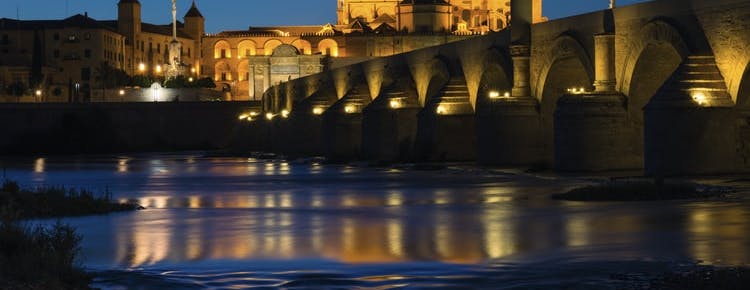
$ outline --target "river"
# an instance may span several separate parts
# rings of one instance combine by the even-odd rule
[[[135,201],[148,208],[142,211],[62,220],[76,227],[82,238],[82,265],[97,275],[95,286],[105,289],[278,289],[541,289],[546,288],[615,289],[643,284],[660,272],[695,263],[714,265],[747,265],[750,260],[750,202],[745,197],[728,200],[651,202],[607,202],[589,203],[552,200],[549,196],[586,183],[585,179],[546,177],[509,173],[459,165],[422,171],[408,166],[381,168],[321,164],[313,160],[295,162],[207,156],[187,153],[100,157],[38,158],[3,160],[3,175],[25,187],[48,186],[84,187],[99,192],[110,191],[118,201]]]

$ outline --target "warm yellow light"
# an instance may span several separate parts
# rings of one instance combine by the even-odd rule
[[[708,98],[704,92],[698,91],[692,93],[692,98],[695,103],[701,106],[704,106],[708,104]]]
[[[276,115],[272,113],[266,113],[265,117],[266,117],[267,120],[273,120],[273,119]]]
[[[161,65],[157,65],[155,68],[155,69],[157,73],[161,73],[162,71],[162,67]]]
[[[324,110],[323,108],[319,107],[314,107],[312,111],[314,115],[319,115],[323,114]]]
[[[394,99],[395,100],[390,100],[390,102],[389,104],[392,109],[397,109],[401,107],[402,106],[401,101]]]
[[[146,65],[143,63],[139,63],[138,68],[138,69],[140,72],[144,72],[146,68]]]
[[[259,114],[258,112],[252,111],[254,112],[250,112],[250,116],[253,117],[258,116]]]
[[[446,114],[447,112],[447,108],[445,106],[441,105],[439,105],[436,110],[436,113],[442,115],[442,114]]]
[[[285,109],[286,110],[282,110],[281,113],[282,118],[288,118],[290,113],[289,111]]]
[[[125,95],[125,91],[123,90],[119,90],[119,95],[121,96]]]
[[[188,78],[189,82],[193,82],[194,80],[194,78],[192,77],[190,77]]]
[[[41,96],[42,95],[42,91],[40,90],[36,90],[35,92],[36,96]]]
[[[250,116],[246,114],[243,114],[238,117],[239,120],[243,120],[249,118]]]
[[[505,99],[506,98],[510,98],[511,97],[511,93],[506,91],[504,94]]]
[[[344,109],[345,113],[349,114],[356,113],[357,110],[355,106],[353,105],[346,105]]]
[[[196,69],[195,68],[191,68],[191,73],[195,73],[196,71]]]
[[[490,91],[488,94],[489,98],[498,98],[500,97],[500,93],[497,91]]]

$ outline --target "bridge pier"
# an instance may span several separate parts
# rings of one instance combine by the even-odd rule
[[[493,165],[528,165],[544,163],[544,149],[542,143],[542,125],[539,110],[539,102],[531,96],[530,79],[530,45],[511,45],[510,52],[513,62],[513,85],[512,92],[509,96],[498,93],[488,97],[488,101],[477,108],[477,116],[478,160],[480,164]],[[527,27],[529,22],[522,22],[516,29]],[[517,37],[527,37],[521,34]]]
[[[640,168],[640,164],[627,158],[629,137],[628,132],[627,110],[624,96],[612,93],[610,94],[568,94],[561,97],[558,101],[554,119],[554,151],[555,169],[563,171],[599,171]]]
[[[554,162],[556,170],[567,171],[600,171],[630,169],[640,168],[642,164],[637,160],[630,157],[631,141],[625,97],[616,91],[615,64],[615,36],[612,32],[594,35],[595,47],[595,93],[570,92],[558,99],[557,105],[554,114]]]
[[[645,171],[647,175],[663,176],[668,175],[715,174],[736,171],[736,144],[733,103],[713,56],[689,56],[646,106],[644,110]]]
[[[376,163],[407,162],[413,161],[414,155],[414,145],[417,133],[418,115],[421,109],[416,98],[416,91],[411,98],[406,89],[393,88],[382,94],[363,110],[362,132],[362,148],[364,158]]]
[[[363,116],[362,111],[371,101],[369,90],[366,85],[359,85],[353,89],[333,105],[323,114],[322,121],[322,143],[323,154],[330,162],[342,162],[360,159],[362,156],[361,144],[362,138],[362,122]]]
[[[322,147],[322,115],[327,110],[330,105],[330,101],[324,99],[309,98],[304,101],[297,104],[294,109],[283,122],[280,137],[276,139],[278,151],[290,157],[322,156],[323,152]]]
[[[415,147],[415,153],[418,161],[470,161],[476,159],[476,132],[474,112],[469,101],[468,90],[463,76],[456,76],[451,78],[439,94],[432,99],[418,115],[418,128]]]

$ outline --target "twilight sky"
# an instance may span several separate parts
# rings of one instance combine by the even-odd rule
[[[336,0],[196,0],[198,7],[206,18],[206,32],[217,32],[223,30],[240,30],[252,26],[293,25],[336,23],[335,11],[336,7]],[[21,19],[57,19],[80,13],[88,12],[90,17],[101,20],[116,19],[116,5],[119,0],[0,0],[0,18],[16,18],[19,14]],[[544,0],[544,15],[553,19],[606,8],[609,0]],[[171,17],[171,0],[139,0],[142,4],[144,21],[157,24],[168,23]],[[190,0],[178,0],[178,14],[180,18],[190,6]],[[620,6],[649,0],[618,0]]]

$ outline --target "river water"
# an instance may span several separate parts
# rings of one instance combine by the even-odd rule
[[[549,195],[585,184],[587,180],[511,174],[465,166],[450,166],[429,171],[406,167],[381,168],[323,165],[314,161],[294,162],[181,154],[104,157],[18,159],[3,161],[4,175],[25,187],[50,186],[82,187],[101,192],[109,189],[119,201],[136,201],[148,209],[137,212],[64,219],[82,234],[83,266],[97,274],[95,286],[105,289],[441,289],[615,289],[642,286],[659,273],[695,263],[715,265],[747,265],[750,259],[750,200],[740,197],[729,200],[621,203],[617,202],[585,203],[552,200]]]

